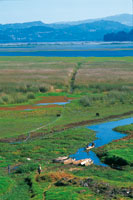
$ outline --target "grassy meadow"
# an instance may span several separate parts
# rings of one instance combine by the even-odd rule
[[[31,199],[36,200],[95,200],[114,199],[121,200],[132,199],[132,196],[125,193],[133,187],[132,180],[132,133],[133,129],[132,125],[124,126],[116,128],[117,131],[127,133],[128,137],[109,144],[100,149],[96,150],[96,152],[103,162],[109,164],[109,167],[104,167],[93,165],[86,167],[68,165],[64,165],[60,163],[53,163],[52,160],[60,156],[67,156],[74,153],[80,148],[95,140],[95,133],[87,128],[81,123],[89,120],[96,124],[98,120],[104,120],[110,116],[120,115],[122,118],[124,113],[133,111],[133,57],[113,58],[54,58],[32,57],[0,57],[0,155],[0,200],[27,200]],[[71,102],[63,106],[35,106],[38,102],[46,98],[53,97],[56,103],[57,97],[72,98]],[[37,172],[37,168],[40,163],[42,167],[42,172],[40,177]],[[16,143],[11,143],[10,139],[20,137],[20,140]],[[22,141],[21,135],[28,137],[27,141]],[[8,167],[10,164],[11,173],[8,175]],[[29,105],[32,109],[22,109]],[[32,133],[39,137],[33,138],[32,139]],[[122,163],[119,170],[118,161]],[[127,117],[133,115],[128,113]],[[98,112],[100,116],[96,116]],[[3,139],[7,139],[6,143]],[[89,184],[89,186],[84,185]]]
[[[37,93],[45,93],[51,91],[70,92],[72,88],[74,93],[84,93],[88,92],[95,93],[113,91],[121,91],[123,92],[132,90],[132,78],[133,74],[132,67],[132,63],[133,59],[129,57],[125,58],[51,58],[29,57],[0,57],[0,104],[3,105],[7,104],[24,103],[32,99],[35,99]]]

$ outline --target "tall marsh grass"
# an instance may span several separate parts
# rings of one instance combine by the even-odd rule
[[[127,104],[125,103],[132,104],[133,104],[133,91],[121,91],[113,90],[109,92],[104,94],[103,92],[101,95],[94,95],[94,94],[92,95],[84,96],[80,99],[80,103],[84,106],[86,107],[87,106],[91,106],[93,103],[93,105],[99,103],[97,102],[104,103],[110,105],[112,105],[116,103]]]
[[[49,90],[48,86],[44,85],[39,85],[30,84],[26,85],[14,86],[8,85],[2,87],[1,85],[0,92],[0,105],[11,104],[17,104],[24,103],[31,99],[35,99],[35,94],[38,93],[44,93],[48,91]]]
[[[35,94],[31,92],[27,92],[29,93],[19,93],[7,94],[9,95],[5,94],[3,95],[2,93],[0,96],[0,105],[13,104],[17,104],[24,103],[31,99],[35,99]]]

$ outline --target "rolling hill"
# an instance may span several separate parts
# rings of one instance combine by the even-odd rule
[[[70,25],[65,27],[57,28],[51,27],[51,25],[42,23],[43,22],[31,22],[27,23],[17,24],[0,25],[0,42],[3,43],[27,42],[54,42],[75,41],[103,41],[104,39],[104,35],[112,32],[116,33],[120,31],[130,31],[131,27],[120,23],[112,21],[101,20],[95,22],[76,25]]]
[[[102,20],[107,21],[111,21],[118,22],[122,24],[129,25],[127,26],[132,26],[132,18],[133,16],[130,14],[120,14],[118,15],[110,16],[102,18],[90,19],[78,21],[66,22],[61,22],[50,24],[54,27],[60,27],[61,25],[63,26],[74,25],[78,25],[86,23],[90,23]]]

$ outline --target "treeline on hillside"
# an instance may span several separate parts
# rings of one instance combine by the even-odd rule
[[[104,35],[104,41],[133,41],[133,29],[129,32],[122,31],[115,33],[111,33]]]
[[[127,32],[131,30],[131,27],[117,22],[100,20],[92,23],[88,23],[84,24],[76,25],[71,26],[71,25],[60,27],[51,27],[51,25],[47,24],[41,24],[40,22],[14,25],[0,25],[0,43],[5,43],[26,42],[50,42],[79,41],[103,41],[104,35],[111,32],[125,31]]]

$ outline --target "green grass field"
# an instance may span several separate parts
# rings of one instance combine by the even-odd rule
[[[23,135],[27,136],[31,133],[29,139],[25,142],[21,141],[17,143],[6,143],[1,141],[0,146],[0,200],[31,200],[66,200],[102,200],[106,199],[113,200],[113,199],[122,200],[131,199],[132,197],[126,195],[122,192],[122,188],[129,189],[133,187],[132,180],[132,133],[133,129],[131,125],[117,128],[116,131],[125,132],[129,134],[126,139],[111,143],[96,151],[104,163],[110,161],[110,167],[104,167],[93,165],[86,167],[68,165],[64,165],[60,163],[53,163],[52,160],[60,156],[67,156],[76,152],[80,147],[84,147],[88,142],[92,142],[95,138],[95,133],[83,126],[79,126],[78,123],[88,120],[104,119],[112,115],[121,115],[127,112],[133,111],[133,57],[117,58],[54,58],[32,57],[0,57],[0,139],[11,139]],[[71,97],[74,98],[70,103],[59,107],[39,107],[32,110],[10,110],[10,108],[27,105],[32,106],[43,97],[52,97],[60,96]],[[118,165],[118,161],[126,163],[121,170],[111,167],[114,165]],[[37,168],[40,163],[43,171],[40,176],[37,173]],[[84,183],[89,179],[90,178],[91,182],[89,187],[84,187]],[[31,138],[32,133],[39,135],[37,138]],[[8,167],[10,164],[11,174],[8,174]],[[65,128],[71,124],[75,124],[67,129]],[[95,113],[101,113],[98,118]],[[56,116],[60,113],[60,117]],[[14,169],[17,165],[19,167]]]

